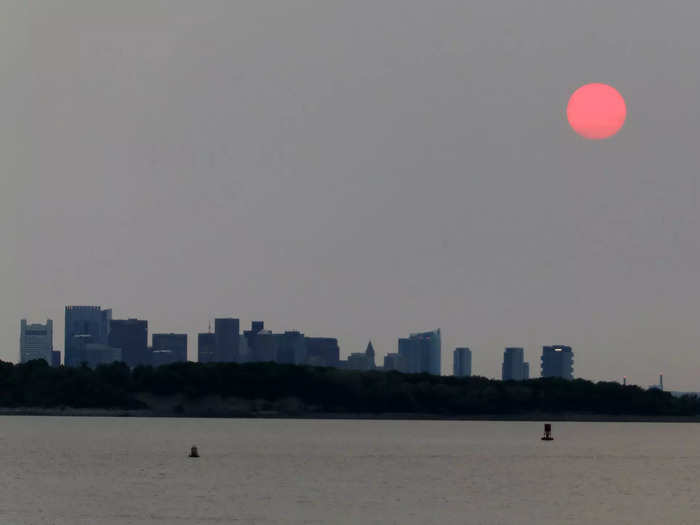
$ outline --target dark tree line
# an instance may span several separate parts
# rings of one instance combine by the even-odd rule
[[[653,416],[695,415],[700,412],[700,402],[696,396],[673,397],[670,393],[611,382],[592,382],[580,379],[569,381],[554,378],[503,382],[480,377],[462,378],[374,371],[362,372],[338,369],[265,363],[180,363],[158,367],[138,367],[131,369],[122,363],[100,366],[93,370],[86,367],[50,367],[42,360],[16,365],[0,361],[0,407],[146,408],[138,398],[142,393],[160,396],[181,395],[189,399],[200,399],[207,396],[276,402],[286,399],[296,399],[306,410],[333,413],[418,413],[440,415],[502,415],[532,412],[570,412],[596,414]]]

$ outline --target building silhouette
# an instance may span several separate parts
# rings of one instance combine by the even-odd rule
[[[74,351],[73,342],[74,337],[80,335],[87,335],[91,336],[94,344],[108,344],[108,340],[112,315],[111,309],[102,310],[100,306],[65,306],[65,313],[64,346],[64,362],[66,366],[80,366],[80,361]]]
[[[20,323],[20,362],[25,363],[32,360],[39,359],[44,359],[50,366],[53,362],[52,356],[53,348],[53,321],[48,318],[45,324],[28,324],[26,319],[22,319]]]
[[[307,349],[307,364],[315,366],[334,367],[338,367],[340,362],[338,341],[336,338],[314,337],[306,337],[305,341]]]
[[[274,334],[269,330],[262,330],[256,334],[256,345],[255,352],[256,360],[260,362],[277,362],[278,347],[279,347],[281,340],[281,334]]]
[[[573,379],[573,375],[574,355],[570,346],[543,346],[541,361],[541,377],[558,377],[566,379]]]
[[[502,366],[502,380],[517,380],[517,381],[529,379],[529,364],[524,361],[524,349],[520,347],[507,347],[504,352],[504,356]]]
[[[244,349],[242,349],[243,356],[241,360],[244,362],[249,362],[265,361],[261,359],[260,351],[260,345],[258,339],[258,334],[264,331],[264,321],[252,321],[251,325],[251,329],[243,332],[243,337]]]
[[[233,318],[217,318],[215,321],[215,353],[214,360],[217,362],[238,362],[239,358],[240,336],[240,324],[239,319]]]
[[[95,342],[95,338],[89,334],[77,334],[72,337],[73,350],[73,357],[76,363],[76,366],[85,364],[92,369],[102,364],[110,364],[116,361],[123,361],[122,349],[113,347],[107,344]]]
[[[197,361],[201,363],[206,363],[213,362],[215,359],[216,342],[214,333],[209,332],[207,333],[198,333],[197,357]]]
[[[277,351],[277,362],[284,364],[305,364],[307,354],[304,334],[297,331],[286,331],[282,334],[277,335],[278,340]]]
[[[412,334],[407,338],[399,338],[398,347],[402,367],[401,371],[407,373],[427,373],[436,375],[440,375],[441,371],[441,340],[440,329],[432,331]]]
[[[110,332],[108,338],[108,343],[109,347],[121,349],[122,359],[126,364],[132,367],[151,364],[151,356],[147,346],[148,332],[148,321],[131,318],[124,320],[112,320],[110,324]]]
[[[469,377],[472,373],[472,354],[470,349],[466,347],[459,348],[456,348],[453,353],[453,374],[457,377]]]
[[[373,370],[376,368],[375,353],[371,340],[367,346],[365,352],[351,353],[344,365],[345,368],[356,370]]]
[[[388,371],[401,371],[404,367],[399,353],[389,353],[385,355],[383,363],[383,370]]]
[[[152,334],[152,353],[158,352],[162,354],[158,356],[160,363],[161,358],[166,360],[166,362],[187,362],[187,334],[163,333]],[[170,355],[165,355],[165,352],[170,352]],[[157,366],[154,360],[152,365]]]

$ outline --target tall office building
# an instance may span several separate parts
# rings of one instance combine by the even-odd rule
[[[529,364],[524,361],[524,348],[516,347],[505,348],[502,369],[502,378],[504,381],[509,380],[523,380],[529,378]]]
[[[214,333],[208,332],[210,333],[198,333],[197,361],[201,363],[215,362],[216,341]]]
[[[472,370],[472,357],[471,350],[465,346],[461,348],[456,348],[453,353],[453,374],[457,377],[467,377],[471,376]]]
[[[401,357],[399,353],[389,353],[384,356],[383,367],[383,371],[402,371],[404,368],[403,363]]]
[[[239,359],[240,334],[239,319],[231,318],[217,318],[215,321],[215,362],[237,362]]]
[[[303,333],[296,331],[286,331],[282,334],[275,334],[278,339],[277,354],[276,362],[286,364],[306,364],[307,350],[305,338]]]
[[[307,363],[314,366],[337,367],[340,361],[339,354],[339,346],[336,338],[310,337],[305,338],[307,350]]]
[[[242,344],[244,343],[245,349],[245,355],[242,360],[249,362],[257,362],[262,361],[260,353],[260,347],[257,337],[259,333],[264,331],[264,321],[252,321],[250,330],[244,330]]]
[[[117,362],[123,361],[121,349],[112,347],[107,344],[101,343],[95,343],[92,335],[88,334],[77,334],[72,337],[72,349],[74,361],[81,365],[86,364],[89,368],[94,368],[102,364],[110,364],[116,361]]]
[[[343,364],[344,367],[353,370],[372,370],[376,369],[375,352],[372,344],[370,340],[364,352],[351,353],[347,360]]]
[[[441,341],[440,328],[434,331],[412,334],[407,338],[403,338],[399,339],[398,347],[402,365],[402,372],[409,373],[427,373],[437,375],[441,375]]]
[[[32,360],[43,359],[50,365],[53,363],[52,355],[53,347],[53,323],[51,319],[47,319],[46,324],[28,324],[26,319],[22,319],[20,325],[20,362],[25,363]]]
[[[187,362],[187,334],[162,333],[152,334],[152,351],[168,351],[172,352],[171,357],[173,362]]]
[[[65,306],[64,354],[64,364],[67,366],[79,366],[80,362],[75,354],[73,350],[73,337],[79,335],[88,335],[92,337],[93,344],[107,344],[109,335],[112,313],[111,309],[102,310],[100,306]]]
[[[574,362],[572,349],[568,346],[543,346],[541,361],[541,377],[558,377],[566,379],[573,379],[573,366]]]
[[[370,369],[375,369],[376,367],[375,351],[371,341],[369,341],[365,351],[366,358],[369,364]]]
[[[148,328],[148,322],[145,320],[140,320],[131,318],[126,320],[112,320],[110,324],[110,333],[108,339],[109,347],[121,349],[123,361],[131,367],[142,365],[151,365],[151,357],[147,346]]]

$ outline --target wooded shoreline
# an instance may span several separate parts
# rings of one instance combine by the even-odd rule
[[[695,394],[678,397],[657,389],[646,390],[613,382],[597,382],[549,378],[520,381],[501,381],[478,377],[459,377],[376,371],[361,371],[270,363],[179,363],[157,367],[137,367],[133,369],[122,363],[100,366],[93,370],[87,367],[50,367],[41,360],[22,364],[0,362],[0,414],[184,417],[225,417],[472,420],[495,420],[646,421],[700,421],[700,402]]]

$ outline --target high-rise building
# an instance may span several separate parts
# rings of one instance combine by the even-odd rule
[[[77,334],[72,337],[71,343],[72,345],[73,357],[77,365],[86,365],[92,368],[102,364],[110,364],[116,361],[123,361],[121,349],[112,347],[106,344],[94,342],[94,337],[89,334]]]
[[[364,352],[351,353],[346,362],[344,362],[344,367],[353,370],[373,370],[376,368],[375,357],[375,352],[372,344],[370,340]]]
[[[278,362],[278,350],[280,346],[282,338],[282,334],[274,334],[269,330],[261,330],[256,337],[256,360],[263,362]]]
[[[399,353],[402,363],[402,372],[411,373],[427,373],[437,375],[441,375],[441,341],[440,328],[434,331],[412,334],[407,338],[401,338],[398,345]]]
[[[90,335],[94,344],[108,344],[108,340],[112,313],[111,309],[102,310],[100,306],[65,306],[64,354],[64,364],[67,366],[80,366],[80,361],[73,351],[72,342],[75,335]]]
[[[108,339],[109,347],[121,349],[123,361],[131,367],[151,364],[151,357],[147,347],[148,325],[148,321],[131,318],[124,320],[112,320],[110,324],[110,331]]]
[[[208,332],[210,333],[198,333],[198,346],[197,350],[198,352],[197,361],[201,363],[206,363],[215,361],[216,340],[214,333]]]
[[[366,358],[370,369],[376,369],[375,351],[371,341],[370,339],[366,348],[365,353]]]
[[[176,363],[181,361],[176,354],[176,352],[168,348],[162,349],[151,349],[150,355],[152,367],[156,367]]]
[[[574,355],[570,346],[543,346],[541,361],[541,377],[558,377],[566,379],[573,379],[573,373]]]
[[[47,319],[46,324],[28,324],[26,319],[22,319],[20,325],[20,361],[23,363],[37,359],[44,359],[47,364],[51,365],[53,361],[52,357],[53,343],[53,323],[51,319]]]
[[[52,350],[52,359],[51,366],[54,367],[59,367],[61,364],[61,355],[60,351],[58,351],[54,350],[53,352]]]
[[[285,364],[296,364],[298,365],[306,363],[307,351],[305,338],[303,334],[297,331],[286,331],[282,334],[278,335],[279,341],[277,349],[277,362]]]
[[[248,362],[254,362],[265,361],[261,358],[260,351],[260,347],[257,337],[259,333],[264,331],[264,321],[252,321],[250,330],[245,330],[243,333],[243,338],[242,342],[245,349],[244,355],[242,360]]]
[[[172,352],[172,362],[187,362],[187,334],[163,333],[158,333],[156,334],[152,334],[152,352],[168,350]]]
[[[339,363],[339,346],[336,338],[312,337],[306,337],[305,339],[307,350],[307,363],[314,366],[337,367]]]
[[[384,356],[383,366],[383,370],[388,371],[400,371],[404,369],[401,357],[399,353],[389,353]]]
[[[461,348],[456,348],[453,353],[453,374],[457,377],[467,377],[471,376],[472,370],[472,357],[471,350],[465,346]]]
[[[231,318],[217,318],[215,321],[215,355],[214,360],[217,362],[237,362],[239,359],[240,333],[240,326],[239,319]]]
[[[502,378],[504,381],[509,380],[521,380],[528,379],[529,375],[529,364],[524,361],[524,350],[520,347],[510,347],[505,349],[502,367]]]

